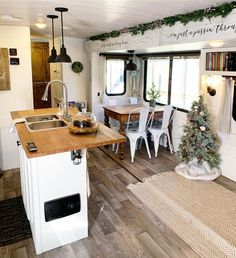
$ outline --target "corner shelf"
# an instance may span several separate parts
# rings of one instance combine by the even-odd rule
[[[201,53],[201,57],[202,61],[201,62],[202,74],[220,75],[223,76],[236,76],[236,47],[230,47],[228,48],[218,48],[206,49],[202,49]],[[231,70],[224,70],[225,68]]]

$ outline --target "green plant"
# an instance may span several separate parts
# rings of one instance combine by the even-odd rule
[[[148,97],[150,101],[154,101],[160,96],[160,92],[159,91],[154,83],[155,82],[152,82],[152,86],[148,89],[147,94]]]
[[[187,124],[184,126],[180,144],[178,149],[177,156],[181,162],[187,163],[196,159],[200,165],[205,160],[211,168],[218,168],[220,164],[219,141],[217,137],[213,132],[211,128],[210,117],[207,107],[204,103],[203,96],[200,96],[198,101],[194,101],[192,104],[191,110],[189,111],[187,116],[188,120]]]

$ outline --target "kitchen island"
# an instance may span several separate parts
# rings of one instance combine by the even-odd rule
[[[97,133],[89,134],[74,134],[70,133],[67,127],[32,131],[27,128],[25,123],[17,123],[16,128],[19,140],[20,169],[22,196],[27,216],[30,223],[32,234],[36,252],[38,254],[80,239],[84,238],[88,236],[88,224],[87,195],[89,188],[87,168],[87,149],[89,148],[116,143],[120,143],[125,141],[125,137],[115,132],[106,126],[99,124]],[[50,114],[56,114],[59,109],[37,109],[11,112],[13,122],[20,118],[24,118],[28,116],[34,116]],[[28,142],[34,142],[37,147],[37,151],[29,152],[27,145]],[[76,109],[70,109],[71,115],[76,114]]]

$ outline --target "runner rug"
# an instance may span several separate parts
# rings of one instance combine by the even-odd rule
[[[229,190],[213,182],[191,181],[173,172],[166,172],[148,178],[142,183],[132,184],[127,187],[132,192],[159,218],[167,225],[195,251],[199,256],[208,258],[212,257],[216,258],[229,257],[236,257],[236,194]]]
[[[29,223],[26,216],[22,199],[21,195],[20,197],[13,198],[2,201],[0,201],[0,246],[11,244],[27,238],[31,237],[31,232]]]

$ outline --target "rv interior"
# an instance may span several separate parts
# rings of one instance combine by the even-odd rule
[[[104,0],[100,1],[84,0],[75,1],[45,0],[13,1],[0,1],[0,219],[0,257],[7,258],[108,257],[189,257],[236,257],[236,220],[235,216],[236,198],[236,87],[236,2],[221,0],[196,1],[162,0]]]

